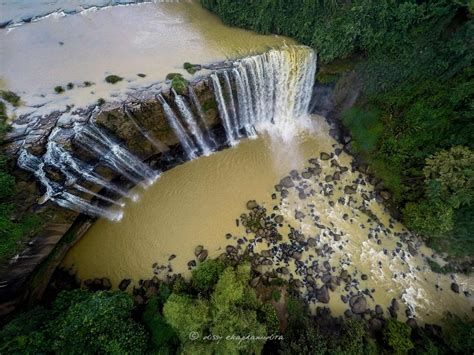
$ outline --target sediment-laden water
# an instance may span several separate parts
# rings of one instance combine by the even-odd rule
[[[172,273],[181,273],[189,278],[188,262],[195,259],[194,250],[197,245],[203,245],[209,252],[209,257],[218,257],[230,245],[243,250],[250,244],[266,260],[271,260],[272,265],[260,266],[264,270],[277,270],[280,277],[299,281],[300,290],[314,307],[328,305],[335,314],[342,314],[349,308],[348,299],[362,293],[370,309],[380,304],[385,314],[394,297],[401,306],[399,318],[404,319],[406,309],[421,322],[439,322],[446,311],[471,317],[472,296],[467,296],[473,292],[473,277],[440,275],[431,272],[424,258],[434,253],[425,246],[416,247],[416,239],[399,223],[391,219],[380,203],[376,201],[372,187],[363,174],[351,171],[350,158],[329,135],[327,125],[322,117],[312,117],[313,130],[300,132],[291,143],[270,132],[255,139],[247,139],[231,149],[189,162],[163,174],[159,180],[141,195],[140,201],[127,205],[123,219],[119,224],[100,219],[86,235],[67,255],[63,265],[76,268],[79,278],[109,277],[115,287],[123,278],[132,278],[135,283],[140,279],[151,278],[155,272],[160,278]],[[277,229],[283,237],[281,241],[273,243],[246,230],[239,220],[248,200],[255,200],[267,209],[267,214],[282,215],[284,220]],[[329,304],[319,292],[328,276],[339,278],[338,287],[333,279],[334,291],[329,291]],[[454,293],[450,288],[452,281],[460,285],[460,294]],[[274,189],[285,176],[291,176],[281,182],[289,187]],[[177,256],[168,262],[171,255]],[[322,152],[330,154],[328,158]]]
[[[67,105],[79,107],[95,103],[99,98],[114,99],[163,81],[168,73],[175,72],[184,74],[187,79],[191,77],[183,68],[183,62],[206,64],[229,58],[243,57],[253,53],[259,53],[268,48],[294,43],[291,39],[277,36],[262,36],[249,31],[224,26],[218,18],[204,9],[195,1],[183,1],[167,2],[157,1],[119,6],[105,6],[109,4],[115,5],[134,1],[42,1],[37,2],[5,1],[0,3],[4,23],[11,21],[21,23],[21,18],[36,18],[40,20],[0,29],[0,36],[2,56],[0,68],[0,89],[13,90],[21,96],[25,105],[14,110],[15,115],[30,112],[47,113],[55,109],[64,109]],[[105,82],[105,77],[111,74],[121,76],[123,80],[113,85]],[[55,86],[62,86],[66,91],[61,94],[55,94]],[[73,90],[66,90],[68,83],[74,84]],[[47,18],[40,16],[51,13]]]

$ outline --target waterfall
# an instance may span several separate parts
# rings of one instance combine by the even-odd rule
[[[240,128],[239,120],[237,115],[235,103],[234,96],[232,89],[232,87],[229,76],[227,71],[225,71],[224,74],[224,85],[226,94],[229,99],[229,108],[230,116],[229,114],[231,124],[233,128],[233,131],[234,137],[239,138],[241,137],[239,130]]]
[[[140,125],[139,125],[134,116],[130,111],[126,105],[124,105],[124,111],[127,116],[144,137],[149,141],[151,145],[157,149],[160,153],[167,154],[169,150],[168,147],[157,139],[144,128]]]
[[[200,124],[203,128],[204,133],[209,146],[215,149],[217,148],[217,144],[207,122],[206,116],[204,112],[203,108],[194,90],[192,85],[189,85],[188,88],[189,94],[195,108],[198,114],[199,121]]]
[[[238,113],[240,117],[240,123],[239,128],[243,128],[246,132],[247,136],[255,136],[256,134],[255,128],[249,123],[251,122],[253,113],[251,109],[252,105],[252,100],[249,89],[248,82],[246,79],[246,75],[245,70],[242,65],[238,65],[232,69],[232,74],[234,77],[236,84],[238,107]],[[245,81],[244,78],[244,73],[245,75]]]
[[[234,132],[235,128],[235,125],[232,125],[230,119],[227,109],[219,79],[216,73],[211,74],[211,78],[213,85],[214,91],[218,105],[219,112],[222,120],[223,124],[227,137],[228,142],[231,146],[236,144],[236,136]]]
[[[188,135],[178,118],[173,111],[164,98],[160,93],[157,97],[163,108],[165,116],[177,137],[189,160],[197,157],[197,148],[192,140]]]
[[[241,59],[233,63],[233,67],[230,72],[236,84],[238,111],[240,122],[239,127],[243,125],[246,131],[251,131],[251,127],[267,128],[271,125],[284,135],[293,133],[295,126],[306,117],[312,93],[312,88],[316,71],[316,55],[310,48],[302,46],[291,46],[277,50],[271,50],[264,54]]]
[[[121,188],[114,184],[109,182],[93,172],[94,168],[93,167],[74,158],[70,153],[53,141],[47,143],[47,150],[44,156],[43,161],[48,165],[54,166],[64,173],[68,179],[65,185],[73,185],[79,177],[89,182],[102,187],[123,197],[133,198],[130,194]]]
[[[90,151],[96,154],[98,158],[111,168],[131,181],[146,187],[152,184],[157,179],[158,174],[127,150],[115,142],[97,127],[90,123],[88,126],[84,127],[77,133],[79,137],[76,142]]]
[[[254,137],[261,131],[277,132],[281,137],[291,139],[295,134],[298,126],[307,122],[307,113],[311,98],[316,68],[316,55],[310,48],[302,46],[289,46],[284,48],[237,60],[228,67],[223,67],[210,75],[214,96],[228,144],[234,145],[243,137]],[[67,129],[66,138],[72,132],[73,143],[97,158],[93,164],[86,163],[58,143],[64,134],[63,128],[59,126],[51,131],[44,155],[38,158],[23,148],[17,161],[19,167],[32,173],[45,190],[40,203],[50,200],[63,207],[94,216],[117,220],[121,218],[123,211],[102,207],[79,196],[86,196],[122,208],[124,204],[109,197],[109,193],[131,199],[137,198],[98,173],[97,166],[106,166],[118,175],[136,185],[149,186],[158,178],[157,173],[93,122],[83,123],[77,122]],[[161,93],[155,97],[161,104],[166,119],[177,138],[187,158],[194,159],[200,154],[208,155],[219,148],[200,102],[191,83],[188,87],[190,101],[173,90],[174,102],[172,108]],[[125,114],[147,141],[162,154],[169,157],[169,148],[138,122],[134,115],[124,103],[123,108]],[[65,178],[65,183],[55,182],[47,168],[59,170]]]
[[[175,102],[181,115],[184,119],[186,123],[188,128],[195,139],[197,144],[205,156],[211,155],[212,151],[201,130],[193,116],[193,114],[182,96],[178,95],[174,89],[172,89],[175,98]]]
[[[119,210],[112,210],[94,205],[88,201],[66,191],[64,187],[48,178],[44,170],[45,163],[37,157],[33,156],[25,150],[23,150],[18,159],[18,165],[23,169],[32,172],[33,174],[43,186],[46,190],[41,202],[44,203],[49,199],[61,206],[75,211],[98,217],[103,217],[113,221],[121,220],[123,212]]]

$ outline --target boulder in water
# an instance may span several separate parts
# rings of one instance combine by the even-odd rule
[[[365,312],[367,308],[367,302],[364,296],[360,295],[358,296],[353,296],[350,300],[351,311],[356,314],[361,314]]]
[[[322,286],[321,288],[316,291],[316,298],[319,302],[324,303],[329,303],[330,298],[329,293],[329,292],[326,286]]]
[[[289,188],[294,187],[294,184],[292,179],[290,178],[292,177],[286,176],[288,177],[284,177],[280,182],[280,184],[284,186],[285,188]]]
[[[194,254],[196,257],[203,251],[204,247],[201,245],[199,245],[195,248],[194,253]]]
[[[327,160],[331,159],[331,155],[325,152],[321,152],[320,155],[320,159],[323,160]]]
[[[247,209],[252,210],[255,208],[259,207],[258,206],[257,202],[254,200],[249,200],[246,205]]]
[[[131,282],[131,280],[129,279],[123,279],[120,283],[118,287],[120,291],[126,291],[126,290],[130,284]]]

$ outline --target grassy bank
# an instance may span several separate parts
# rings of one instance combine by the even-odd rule
[[[403,215],[404,221],[408,227],[426,237],[430,245],[455,257],[468,257],[474,255],[474,214],[472,206],[474,202],[474,137],[473,102],[474,94],[473,73],[473,46],[474,30],[472,2],[466,0],[452,1],[399,1],[343,0],[307,1],[267,0],[261,1],[201,0],[202,5],[214,12],[227,24],[265,33],[274,33],[289,36],[317,50],[320,62],[332,69],[319,75],[318,79],[323,82],[337,81],[351,57],[355,55],[359,61],[348,67],[356,71],[364,85],[362,96],[353,108],[343,114],[343,122],[352,134],[351,150],[368,163],[392,194]]]

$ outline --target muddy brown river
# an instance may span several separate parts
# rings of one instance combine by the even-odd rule
[[[254,251],[266,254],[273,264],[261,267],[267,270],[279,270],[282,278],[300,280],[300,290],[313,307],[325,305],[313,299],[307,285],[321,285],[319,278],[327,271],[333,275],[340,275],[343,270],[351,275],[352,281],[329,292],[329,306],[335,315],[341,315],[349,306],[342,300],[357,292],[366,292],[368,305],[372,310],[378,303],[385,311],[394,297],[400,304],[399,318],[404,320],[406,307],[420,322],[439,322],[447,311],[472,318],[474,279],[463,275],[441,275],[431,272],[424,258],[435,253],[422,244],[412,256],[401,236],[413,245],[415,240],[403,225],[393,220],[376,199],[372,187],[361,173],[351,171],[351,157],[343,152],[328,160],[321,159],[321,152],[334,153],[340,146],[328,135],[329,128],[324,118],[313,115],[311,128],[302,130],[290,141],[281,139],[277,134],[265,133],[258,138],[241,141],[237,146],[187,163],[163,174],[155,184],[146,190],[135,189],[140,196],[139,202],[127,204],[122,222],[97,221],[86,235],[69,253],[64,261],[64,266],[75,268],[80,278],[108,277],[115,288],[124,277],[137,280],[153,277],[153,263],[169,266],[173,273],[181,273],[186,277],[191,276],[187,262],[195,259],[194,250],[197,245],[203,245],[209,252],[209,257],[216,257],[225,251],[228,245],[238,246],[239,238],[244,247],[253,239]],[[284,238],[272,246],[264,240],[255,240],[237,220],[246,209],[247,200],[255,200],[266,208],[269,214],[273,212],[285,218],[279,229]],[[302,235],[296,238],[304,241],[297,257],[284,258],[281,253],[290,245],[295,246],[294,231]],[[275,185],[293,170],[293,187],[287,187],[285,193],[275,191]],[[456,294],[449,288],[452,281],[460,285],[460,293]],[[302,174],[310,167],[316,167],[317,174]],[[165,277],[168,269],[158,272],[159,277]],[[354,190],[344,191],[346,186],[352,186]],[[319,263],[319,268],[311,268],[315,262]],[[171,255],[177,255],[173,260],[167,261]],[[293,236],[291,240],[288,235],[292,229]]]

